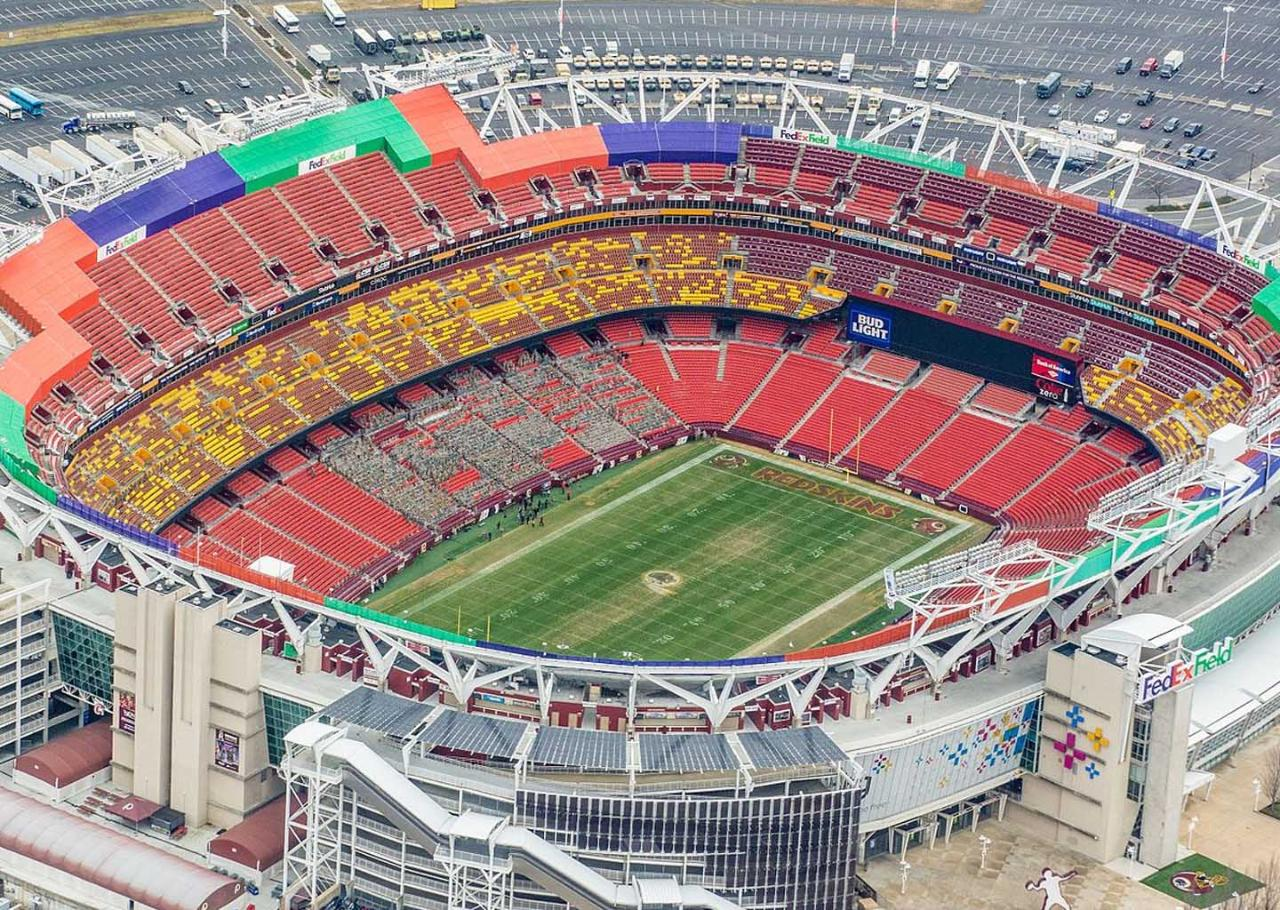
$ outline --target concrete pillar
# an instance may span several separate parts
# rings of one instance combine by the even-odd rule
[[[1186,685],[1181,688],[1164,694],[1153,701],[1143,809],[1141,862],[1159,869],[1177,859],[1177,848],[1188,747],[1193,685]]]

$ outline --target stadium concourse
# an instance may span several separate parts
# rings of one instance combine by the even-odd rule
[[[1191,652],[1229,662],[1233,643],[1265,622],[1273,598],[1229,594],[1156,617],[1124,606],[1213,555],[1236,529],[1248,531],[1274,491],[1269,410],[1280,326],[1280,273],[1218,252],[1215,241],[1132,213],[891,146],[728,123],[608,124],[484,144],[444,87],[434,86],[361,105],[206,155],[92,210],[58,222],[0,267],[0,306],[29,336],[0,366],[0,508],[24,558],[54,559],[78,592],[12,595],[24,629],[53,620],[65,692],[112,715],[112,784],[201,825],[236,826],[279,812],[285,889],[317,901],[347,887],[372,906],[846,907],[868,891],[854,873],[859,855],[903,851],[1020,803],[1048,838],[1106,862],[1131,846],[1152,863],[1174,851],[1191,688],[1138,702],[1136,688]],[[979,516],[997,529],[991,543],[890,581],[882,629],[786,654],[641,662],[478,640],[354,604],[435,545],[499,508],[703,434],[829,465],[935,508]],[[1130,786],[1130,741],[1140,734],[1162,762],[1159,787]],[[951,697],[947,718],[912,728],[913,694]],[[273,871],[228,863],[244,878],[265,885]],[[1263,571],[1245,586],[1264,595],[1276,579]],[[107,609],[81,582],[115,591]],[[260,822],[242,838],[261,857]],[[1079,808],[1058,826],[1053,805]]]

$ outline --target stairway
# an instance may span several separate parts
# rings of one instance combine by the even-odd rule
[[[784,352],[772,365],[765,375],[731,418],[724,424],[724,429],[731,429],[736,422],[743,415],[756,399],[760,393],[768,384],[790,354],[790,352]]]

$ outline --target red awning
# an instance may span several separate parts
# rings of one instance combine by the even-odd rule
[[[145,821],[161,808],[160,804],[132,795],[128,795],[121,798],[111,805],[104,808],[107,812],[136,824]]]

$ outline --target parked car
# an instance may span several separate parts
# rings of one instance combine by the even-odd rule
[[[1181,124],[1180,118],[1176,117],[1170,117],[1164,121],[1162,128],[1163,131],[1167,133],[1172,133],[1178,130],[1178,129]]]
[[[1261,93],[1265,86],[1265,80],[1257,80],[1248,88],[1247,93],[1252,95]]]
[[[1217,155],[1217,148],[1202,148],[1199,155],[1199,158],[1204,161],[1211,161],[1215,159]]]
[[[1138,96],[1136,102],[1138,106],[1148,106],[1155,98],[1155,92],[1152,90],[1147,90]]]
[[[1092,94],[1094,87],[1094,83],[1090,80],[1086,80],[1078,85],[1075,91],[1075,97],[1080,98],[1085,98]]]
[[[1132,114],[1129,112],[1122,112],[1117,116],[1116,123],[1119,126],[1127,125],[1132,119]]]
[[[190,82],[186,80],[179,80],[177,83],[177,87],[180,92],[185,95],[194,95],[194,88]]]
[[[1061,112],[1061,106],[1058,104],[1054,104],[1048,108],[1047,113],[1049,117],[1056,117],[1060,116]]]
[[[1146,130],[1152,128],[1154,125],[1155,121],[1154,117],[1148,115],[1139,122],[1139,129]]]
[[[1094,116],[1093,121],[1097,124],[1105,123],[1110,117],[1111,112],[1105,108],[1097,112]]]
[[[1188,138],[1193,138],[1199,135],[1203,130],[1203,124],[1199,122],[1194,122],[1187,124],[1183,131],[1183,135]]]
[[[1120,59],[1115,68],[1115,73],[1121,75],[1126,74],[1132,67],[1134,62],[1132,57],[1127,56]]]

